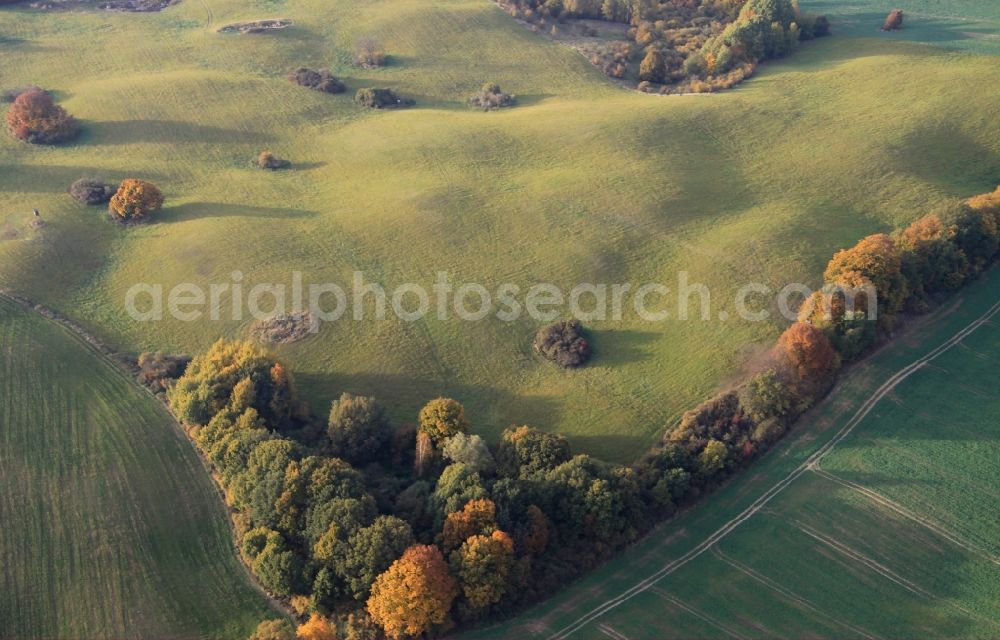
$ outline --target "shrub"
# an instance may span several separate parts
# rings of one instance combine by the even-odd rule
[[[143,352],[139,357],[137,362],[139,369],[137,376],[138,382],[155,393],[166,391],[174,381],[182,376],[191,358],[183,355],[166,355],[161,352]]]
[[[73,183],[69,189],[69,193],[74,200],[86,205],[100,205],[107,204],[118,189],[118,186],[91,179],[81,178]]]
[[[367,36],[359,39],[356,45],[355,54],[355,61],[357,65],[366,68],[372,68],[384,66],[388,63],[388,55],[378,40],[371,36]]]
[[[567,321],[556,322],[541,329],[536,335],[534,343],[534,349],[545,358],[563,367],[576,367],[585,363],[591,355],[591,348],[581,323],[576,319]]]
[[[405,108],[413,105],[414,101],[399,96],[390,89],[382,88],[361,88],[356,94],[354,100],[358,105],[369,108],[378,109]]]
[[[301,67],[292,72],[287,79],[296,84],[313,90],[333,94],[343,93],[347,89],[343,82],[334,77],[329,71],[324,69],[317,70]]]
[[[29,90],[17,96],[7,114],[7,125],[12,135],[23,141],[35,144],[55,144],[73,139],[79,132],[79,126],[76,120],[60,106],[56,104],[48,93],[40,90]]]
[[[469,104],[474,107],[487,111],[512,106],[516,100],[513,95],[504,93],[498,84],[494,83],[485,83],[479,93],[473,96],[469,100]]]
[[[259,168],[266,170],[276,170],[286,168],[290,166],[290,162],[277,156],[270,151],[261,151],[256,160],[256,163]]]
[[[885,21],[881,29],[883,31],[894,31],[900,29],[902,26],[904,15],[903,11],[899,9],[895,9],[890,12]]]
[[[164,197],[161,191],[152,183],[138,179],[127,179],[122,182],[114,196],[110,199],[109,210],[113,217],[122,222],[140,222],[146,220],[153,213],[159,210],[164,202]]]

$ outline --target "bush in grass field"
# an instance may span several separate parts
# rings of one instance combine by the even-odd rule
[[[591,348],[581,323],[576,319],[567,321],[556,322],[541,329],[536,335],[534,343],[534,349],[545,358],[563,367],[575,367],[580,366],[588,360],[591,354]]]
[[[73,199],[83,204],[92,206],[107,204],[118,189],[118,185],[107,184],[101,181],[91,179],[81,178],[73,183],[69,189],[69,193]]]
[[[896,31],[902,27],[904,16],[904,12],[898,8],[890,12],[885,21],[881,29],[883,31]]]
[[[289,76],[289,80],[296,84],[313,90],[333,94],[343,93],[347,89],[343,82],[334,77],[328,70],[323,69],[319,70],[314,70],[309,68],[301,67],[293,71]]]
[[[152,183],[138,179],[125,179],[109,202],[109,211],[114,219],[128,223],[148,220],[150,216],[161,208],[164,202],[164,197],[161,191]]]
[[[355,52],[355,63],[364,68],[373,68],[385,66],[388,62],[388,55],[384,48],[378,40],[371,36],[367,36],[359,39],[356,45]]]
[[[17,96],[7,113],[7,126],[12,135],[23,141],[35,144],[56,144],[73,139],[79,133],[80,127],[76,120],[63,108],[55,103],[49,94],[40,90],[29,90]]]
[[[290,162],[277,156],[272,151],[261,151],[256,160],[256,165],[260,168],[266,170],[276,170],[286,168],[290,166]]]
[[[390,89],[382,88],[361,88],[356,94],[354,100],[359,105],[367,108],[380,109],[405,108],[413,105],[414,101],[399,96]]]
[[[515,101],[515,96],[503,92],[498,84],[494,83],[485,83],[479,93],[473,96],[469,100],[469,104],[474,107],[487,111],[512,106]]]

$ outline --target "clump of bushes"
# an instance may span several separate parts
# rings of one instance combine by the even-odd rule
[[[904,13],[901,9],[895,9],[890,12],[885,21],[881,29],[883,31],[895,31],[901,28],[903,23]]]
[[[315,70],[304,67],[300,67],[292,72],[288,77],[290,81],[298,85],[317,91],[333,94],[339,94],[346,90],[344,83],[337,79],[327,69]]]
[[[380,109],[405,108],[414,105],[414,100],[401,97],[391,90],[383,88],[361,88],[356,94],[354,100],[359,105],[367,108]]]
[[[165,392],[173,385],[174,381],[182,376],[191,359],[189,356],[179,355],[168,355],[161,352],[143,352],[139,357],[137,363],[138,368],[137,381],[157,395]]]
[[[83,204],[93,206],[107,204],[118,189],[117,185],[108,184],[98,180],[82,178],[72,183],[69,189],[69,193],[73,199]]]
[[[536,33],[543,28],[555,34],[567,20],[589,19],[629,25],[622,40],[581,45],[576,47],[608,76],[646,83],[640,89],[650,93],[706,92],[727,88],[751,75],[744,66],[791,53],[800,42],[830,34],[826,17],[802,12],[794,0],[599,0],[498,0],[516,18],[529,22]],[[595,35],[595,30],[578,23],[576,28],[586,36]]]
[[[117,191],[111,198],[109,204],[109,211],[113,219],[125,223],[141,222],[147,220],[150,216],[161,208],[165,199],[160,189],[150,182],[138,179],[127,179],[122,182]]]
[[[545,358],[563,367],[578,367],[585,363],[591,355],[591,348],[582,325],[578,320],[574,320],[556,322],[540,329],[536,335],[534,343],[534,349]]]
[[[286,168],[290,166],[290,162],[277,156],[272,151],[261,151],[256,160],[256,163],[259,168],[267,170],[276,170]]]
[[[355,63],[359,66],[365,68],[373,68],[385,66],[388,62],[388,55],[383,47],[378,40],[371,36],[367,36],[359,39],[356,45],[355,52]]]
[[[7,125],[12,135],[23,141],[35,144],[56,144],[71,140],[78,135],[80,128],[76,120],[63,108],[55,103],[49,94],[41,90],[34,89],[22,93],[16,97],[7,114]]]
[[[498,84],[494,83],[486,83],[476,95],[472,96],[469,100],[469,104],[474,107],[487,111],[512,106],[515,101],[515,96],[503,92]]]

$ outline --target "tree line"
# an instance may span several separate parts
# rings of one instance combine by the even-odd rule
[[[383,407],[373,398],[344,394],[333,402],[325,422],[308,416],[287,369],[261,348],[249,342],[220,340],[204,355],[194,358],[167,392],[168,402],[214,470],[234,514],[242,555],[264,587],[287,602],[306,621],[298,628],[299,638],[405,638],[443,633],[453,626],[505,615],[541,598],[605,560],[683,506],[692,503],[772,446],[799,415],[829,390],[842,363],[860,357],[898,328],[902,314],[922,312],[996,262],[1000,251],[1000,187],[996,191],[928,215],[896,233],[871,235],[833,256],[824,273],[825,287],[803,303],[800,318],[779,336],[766,369],[684,414],[657,446],[631,465],[614,465],[574,452],[564,437],[523,425],[508,428],[495,449],[472,433],[462,404],[450,398],[433,399],[419,411],[416,425],[392,426]],[[292,637],[289,624],[268,620],[257,637]],[[877,318],[869,319],[869,304],[877,305]],[[861,291],[850,307],[847,293]]]

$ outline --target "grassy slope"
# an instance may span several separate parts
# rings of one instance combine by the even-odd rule
[[[257,621],[271,613],[266,600],[251,586],[234,553],[225,516],[213,486],[195,454],[162,407],[92,349],[59,326],[0,297],[0,547],[0,638],[246,637]]]
[[[773,500],[701,556],[570,636],[579,639],[608,637],[602,625],[635,640],[665,637],[866,637],[995,637],[1000,631],[1000,530],[995,515],[1000,507],[995,481],[1000,453],[1000,400],[995,393],[999,385],[1000,334],[996,316],[950,350],[902,382],[822,461],[818,472],[808,470]],[[621,593],[703,541],[828,441],[880,384],[972,322],[999,301],[1000,273],[997,269],[968,288],[955,303],[923,320],[920,326],[853,369],[828,399],[802,420],[794,434],[749,471],[691,511],[663,525],[621,557],[514,622],[468,635],[476,638],[546,637]],[[844,482],[876,492],[867,496]],[[901,514],[900,508],[926,523]]]
[[[835,25],[834,30],[837,35],[861,36],[918,41],[950,48],[996,54],[1000,52],[1000,13],[992,0],[914,0],[899,2],[892,0],[804,0],[800,3],[804,10],[827,14]],[[894,9],[904,9],[904,26],[899,31],[891,33],[878,32],[889,12]]]
[[[253,2],[190,0],[157,15],[124,16],[105,13],[42,14],[8,8],[0,11],[0,85],[34,82],[53,88],[87,127],[81,143],[60,149],[31,148],[0,135],[0,219],[22,233],[16,240],[0,240],[0,281],[67,313],[126,350],[157,348],[199,352],[221,335],[241,335],[245,322],[135,324],[122,314],[123,293],[135,282],[227,282],[231,270],[243,270],[246,282],[288,281],[296,268],[310,281],[347,282],[353,268],[390,286],[409,281],[431,284],[435,270],[448,269],[456,282],[577,283],[663,280],[672,286],[680,269],[712,287],[716,311],[731,310],[732,293],[749,279],[780,285],[802,277],[814,279],[831,253],[864,234],[896,226],[949,199],[993,189],[1000,174],[1000,137],[993,116],[1000,71],[993,58],[958,54],[894,40],[833,38],[811,44],[792,59],[765,67],[759,77],[736,91],[708,97],[659,98],[622,91],[607,84],[579,55],[523,30],[484,0],[420,0]],[[776,323],[694,322],[649,325],[629,317],[619,323],[595,323],[597,355],[592,367],[567,374],[539,362],[529,350],[535,322],[340,322],[307,341],[282,349],[319,414],[341,390],[378,394],[398,419],[412,419],[422,402],[440,393],[465,402],[476,430],[492,437],[511,423],[527,423],[568,434],[578,449],[625,461],[650,444],[669,422],[739,370],[744,359],[781,329]],[[118,230],[64,195],[73,178],[93,174],[116,178],[137,174],[161,183],[170,201],[159,225]],[[418,100],[418,109],[394,113],[361,113],[346,96],[332,97],[297,89],[282,79],[284,70],[300,64],[332,67],[350,86],[389,85]],[[520,107],[494,115],[469,112],[463,100],[487,78],[520,95]],[[374,33],[387,43],[397,60],[385,70],[361,71],[349,67],[350,45],[363,33]],[[233,19],[293,17],[295,28],[261,37],[220,36],[213,29]],[[247,161],[264,147],[291,159],[299,168],[271,175],[250,168]],[[40,235],[29,232],[25,213],[38,206],[50,224]]]

